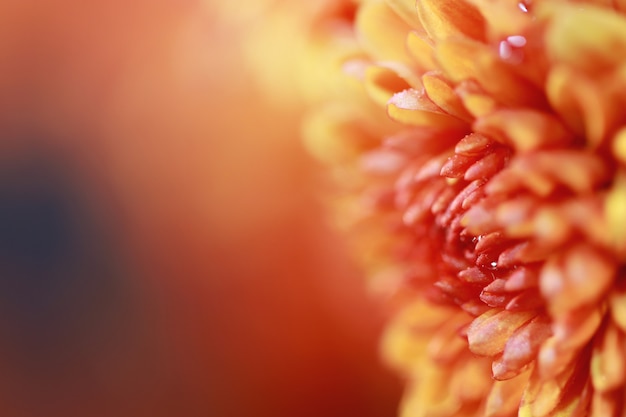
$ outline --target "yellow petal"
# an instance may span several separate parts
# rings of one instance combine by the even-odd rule
[[[435,72],[430,72],[423,75],[422,80],[425,90],[428,96],[435,104],[448,113],[460,119],[467,121],[471,121],[471,116],[464,107],[461,100],[447,80],[440,74]]]
[[[626,288],[620,287],[613,290],[609,299],[610,310],[613,321],[622,331],[622,332],[626,332]]]
[[[408,24],[414,29],[421,29],[422,27],[414,0],[386,0],[388,5]]]
[[[598,391],[605,392],[621,387],[626,379],[626,346],[623,333],[611,321],[606,328],[601,338],[599,338],[594,347],[591,362],[591,375],[594,388]]]
[[[487,398],[485,409],[485,417],[505,417],[516,414],[520,405],[521,399],[529,378],[531,372],[525,372],[516,377],[505,381],[495,381]]]
[[[385,106],[391,97],[396,93],[409,88],[409,84],[402,78],[393,69],[381,66],[369,66],[365,71],[365,88],[370,97],[376,102],[382,106]]]
[[[469,4],[463,0],[417,0],[417,8],[420,19],[425,30],[432,39],[439,40],[445,39],[451,36],[455,36],[464,35],[477,40],[483,40],[485,35],[485,22],[481,15],[473,5]]]
[[[404,63],[408,63],[411,61],[406,51],[405,42],[407,35],[411,29],[383,0],[376,0],[364,4],[359,8],[356,19],[355,25],[357,36],[364,48],[373,59],[379,61],[394,61]]]
[[[554,61],[591,74],[609,70],[626,59],[626,20],[623,16],[608,10],[588,5],[584,7],[574,7],[564,4],[559,7],[553,6],[552,20],[546,34],[546,45],[548,56]]]
[[[609,129],[613,115],[612,102],[597,82],[577,72],[570,67],[563,65],[557,65],[549,73],[546,86],[547,95],[552,106],[572,130],[580,136],[584,136],[590,148],[596,148],[602,141]]]
[[[626,127],[617,132],[613,138],[612,145],[612,150],[613,154],[616,158],[622,165],[626,165]]]
[[[514,35],[522,32],[524,27],[528,25],[533,17],[522,9],[519,4],[524,4],[518,0],[500,0],[496,1],[490,0],[471,0],[471,3],[476,6],[487,22],[489,31],[493,39],[501,39],[509,35]]]
[[[608,223],[606,233],[608,233],[610,242],[614,250],[620,255],[623,260],[626,256],[626,171],[620,170],[617,174],[614,182],[606,198],[605,207],[605,213]]]
[[[426,40],[424,35],[417,33],[419,32],[411,31],[407,38],[407,49],[409,54],[423,72],[434,70],[437,66],[434,57],[434,52],[433,45]]]

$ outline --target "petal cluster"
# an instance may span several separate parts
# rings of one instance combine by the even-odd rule
[[[396,310],[384,342],[385,357],[406,377],[408,385],[401,416],[610,416],[625,413],[626,367],[626,96],[626,2],[618,0],[532,0],[364,0],[354,4],[357,9],[350,31],[359,48],[341,57],[340,68],[352,93],[330,95],[306,124],[307,141],[327,163],[339,185],[337,208],[368,271],[373,288],[386,292]],[[325,28],[329,40],[335,29]]]

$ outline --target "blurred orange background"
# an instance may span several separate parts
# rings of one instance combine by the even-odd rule
[[[4,0],[0,1],[0,239],[0,365],[0,414],[14,417],[65,416],[233,416],[394,416],[400,386],[378,359],[378,339],[383,319],[382,309],[368,295],[339,238],[327,224],[321,199],[320,170],[303,151],[298,135],[302,105],[283,97],[272,97],[257,82],[257,70],[247,57],[260,24],[277,2],[248,0],[236,8],[217,1],[173,0],[154,1]]]

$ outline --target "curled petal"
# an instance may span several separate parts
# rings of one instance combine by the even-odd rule
[[[429,98],[438,106],[446,112],[458,118],[469,122],[471,120],[471,116],[464,107],[461,100],[455,92],[452,85],[439,73],[435,72],[430,72],[423,75],[422,80],[425,90]]]

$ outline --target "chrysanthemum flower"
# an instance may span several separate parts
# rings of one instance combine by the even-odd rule
[[[561,1],[550,0],[366,0],[358,2],[355,18],[319,29],[330,56],[343,44],[350,28],[356,47],[333,64],[354,87],[351,94],[328,93],[329,99],[315,111],[305,125],[308,143],[314,153],[329,163],[342,189],[336,203],[375,288],[387,291],[396,308],[383,344],[386,357],[407,379],[407,390],[401,409],[401,416],[614,416],[626,411],[626,192],[626,2],[618,0]]]

